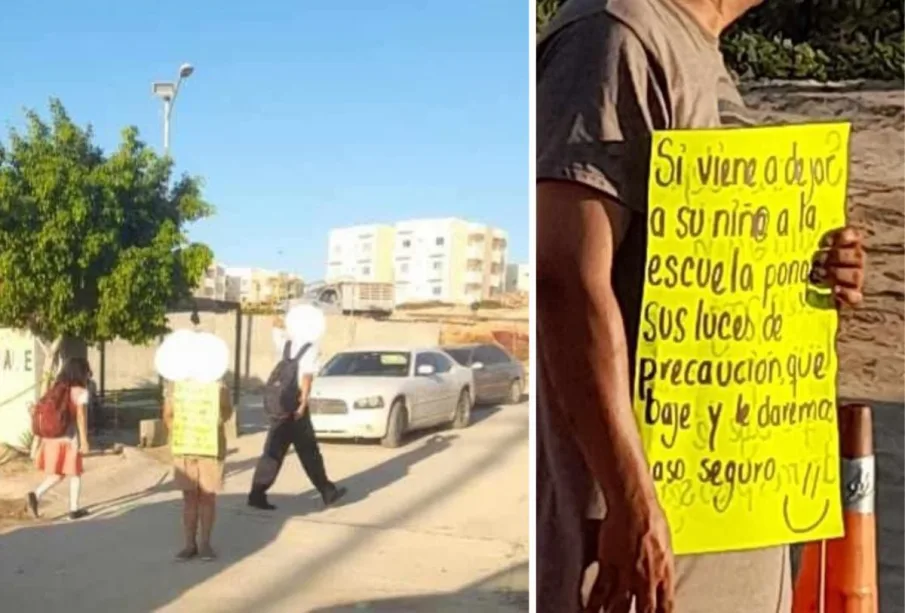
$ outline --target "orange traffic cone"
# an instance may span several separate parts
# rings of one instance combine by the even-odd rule
[[[862,405],[846,405],[839,408],[840,449],[842,458],[843,505],[845,533],[843,538],[808,544],[804,549],[793,595],[793,613],[878,613],[875,505],[875,478],[871,412],[869,407]]]

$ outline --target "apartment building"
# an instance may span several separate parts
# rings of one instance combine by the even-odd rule
[[[199,285],[195,290],[193,295],[198,298],[204,298],[216,300],[227,300],[227,276],[225,267],[216,263],[212,263],[205,271],[200,281]]]
[[[506,274],[505,291],[510,292],[530,292],[530,270],[528,264],[509,264],[506,269]]]
[[[454,218],[443,219],[415,220],[396,223],[394,258],[395,264],[394,278],[397,303],[428,301],[433,300],[457,303],[471,303],[496,296],[502,291],[507,257],[508,237],[504,231]]]
[[[495,296],[504,290],[509,235],[501,230],[455,218],[402,221],[394,225],[367,225],[332,230],[329,236],[326,280],[330,282],[343,280],[394,283],[396,303],[438,301],[468,304]]]
[[[351,280],[363,282],[378,282],[389,283],[393,282],[393,254],[395,229],[388,225],[363,225],[332,230],[329,235],[326,281],[331,282],[343,280]]]
[[[303,283],[300,277],[291,274],[247,267],[234,267],[226,269],[226,299],[235,302],[239,302],[244,306],[260,306],[281,304],[287,301],[301,296],[303,289]]]

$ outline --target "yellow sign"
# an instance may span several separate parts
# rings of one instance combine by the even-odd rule
[[[173,426],[171,442],[173,455],[188,455],[217,457],[219,448],[220,404],[220,383],[202,383],[190,381],[174,382],[172,395],[173,411]]]
[[[810,282],[811,263],[826,233],[844,226],[850,126],[846,123],[779,127],[658,132],[653,137],[649,186],[648,245],[634,384],[634,408],[657,489],[671,527],[674,551],[679,554],[738,550],[837,537],[843,534],[836,411],[837,358],[835,348],[838,319],[829,291]]]

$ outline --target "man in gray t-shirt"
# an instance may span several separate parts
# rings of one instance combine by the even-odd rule
[[[787,547],[673,558],[665,518],[656,500],[632,410],[630,387],[642,295],[646,247],[646,193],[650,135],[653,130],[747,125],[758,121],[745,106],[723,63],[719,48],[719,33],[756,2],[741,0],[705,3],[690,0],[568,0],[539,41],[537,73],[537,263],[539,372],[537,468],[537,588],[539,613],[572,613],[581,610],[581,582],[590,563],[599,562],[600,574],[591,597],[609,613],[627,613],[634,598],[636,613],[784,613],[790,610],[790,576]],[[849,229],[838,231],[819,271],[843,304],[857,304],[861,299],[864,260],[859,233]]]

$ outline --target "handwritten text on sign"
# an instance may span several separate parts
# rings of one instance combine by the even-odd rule
[[[836,334],[838,319],[827,290],[810,283],[811,263],[826,233],[844,226],[849,134],[847,123],[744,129],[658,132],[654,135],[649,186],[648,249],[635,378],[634,404],[657,489],[669,521],[676,554],[737,550],[835,537],[842,534],[836,406]]]
[[[220,396],[219,383],[202,383],[191,381],[182,381],[174,383],[172,396],[173,408],[172,455],[188,455],[217,457],[219,450]]]

